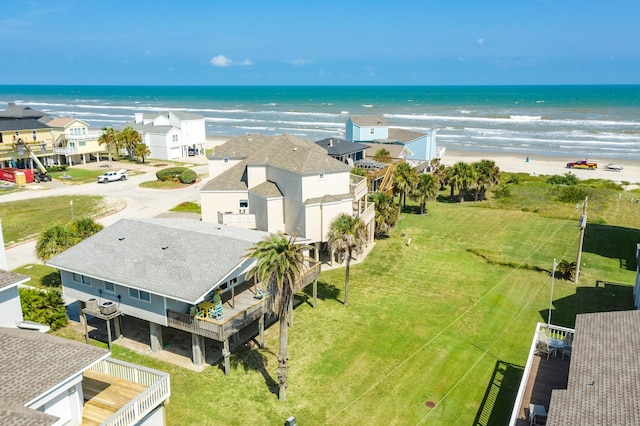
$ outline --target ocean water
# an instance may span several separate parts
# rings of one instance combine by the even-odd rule
[[[275,87],[177,86],[0,86],[0,109],[8,102],[24,104],[58,117],[76,116],[96,128],[107,127],[120,128],[132,120],[136,112],[184,111],[204,115],[207,135],[228,136],[249,133],[275,134],[288,133],[316,141],[330,136],[343,138],[347,119],[352,115],[383,115],[389,125],[421,132],[436,128],[438,149],[465,150],[512,153],[527,156],[564,156],[570,159],[626,158],[640,160],[640,85],[612,86],[356,86],[317,87],[295,86]]]

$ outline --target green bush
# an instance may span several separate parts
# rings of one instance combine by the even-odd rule
[[[55,166],[47,166],[46,168],[47,172],[53,173],[54,172],[63,172],[67,170],[67,165],[57,165]]]
[[[48,325],[54,330],[64,327],[67,323],[68,319],[63,299],[59,290],[41,290],[33,288],[19,288],[22,312],[25,320]]]
[[[496,188],[494,192],[494,196],[496,199],[500,199],[505,200],[511,197],[511,191],[508,185],[501,185]]]
[[[579,203],[583,201],[586,197],[590,195],[590,192],[580,187],[576,186],[568,186],[561,189],[558,198],[559,201],[569,203]]]
[[[550,177],[545,181],[549,184],[560,185],[577,185],[578,179],[576,175],[570,172],[569,172],[562,176],[558,175],[554,175]]]
[[[184,184],[190,184],[196,181],[197,175],[194,171],[188,168],[184,167],[172,167],[163,169],[156,172],[156,176],[158,180],[163,181],[179,181]]]

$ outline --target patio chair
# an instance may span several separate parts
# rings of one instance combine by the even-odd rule
[[[552,347],[545,341],[541,342],[539,341],[536,348],[538,355],[546,355],[548,361],[551,354],[556,355],[556,349]]]
[[[209,309],[209,318],[219,320],[223,319],[224,316],[222,303],[217,303],[214,307]]]

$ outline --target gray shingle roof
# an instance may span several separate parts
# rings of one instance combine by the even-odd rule
[[[0,398],[4,412],[0,412],[0,424],[7,425],[51,424],[51,416],[42,417],[36,414],[30,415],[22,406],[65,381],[90,367],[90,366],[109,355],[108,350],[34,331],[6,328],[0,328]]]
[[[246,161],[238,163],[219,175],[210,180],[202,187],[201,191],[245,191],[248,189],[246,181],[247,181],[246,172]]]
[[[48,261],[47,264],[63,270],[74,272],[194,304],[231,272],[244,262],[242,258],[253,244],[265,237],[267,233],[187,219],[158,219],[121,220]]]
[[[397,128],[388,128],[388,139],[392,139],[402,143],[407,143],[419,138],[425,136],[425,134],[409,130]]]
[[[35,130],[40,129],[51,129],[48,125],[44,124],[36,119],[32,118],[25,118],[21,119],[15,118],[0,118],[0,131],[18,131],[23,132]],[[26,135],[21,135],[21,137],[26,137],[27,139],[31,139],[31,134]],[[9,142],[5,140],[4,143]]]
[[[3,270],[0,270],[0,290],[16,285],[24,283],[29,281],[31,277],[24,275]]]
[[[547,425],[640,425],[640,310],[609,312],[577,315],[567,390],[553,390],[548,417]]]
[[[326,150],[328,155],[333,156],[339,156],[358,152],[366,150],[368,146],[364,144],[356,142],[347,141],[342,139],[334,138],[327,138],[322,140],[314,142],[319,146]]]
[[[255,194],[266,198],[270,198],[283,197],[283,195],[276,183],[270,181],[266,181],[252,188],[251,187],[251,192]]]
[[[17,105],[13,102],[7,104],[7,109],[0,111],[0,118],[9,118],[26,119],[28,118],[39,119],[47,116],[47,114],[43,112],[35,110],[30,107],[21,105]]]
[[[353,123],[361,127],[366,126],[387,126],[387,120],[382,116],[352,116],[350,118]]]

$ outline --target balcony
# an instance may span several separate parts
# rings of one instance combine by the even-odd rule
[[[360,212],[359,216],[365,224],[367,224],[374,220],[375,216],[375,204],[372,202],[366,202],[364,209]]]
[[[190,314],[167,310],[167,326],[196,334],[219,341],[223,341],[230,336],[238,332],[266,313],[265,299],[257,299],[253,287],[253,282],[246,281],[233,288],[233,292],[228,292],[223,295],[223,301],[224,317],[219,320],[191,316]],[[298,292],[318,278],[321,272],[320,263],[314,263],[295,284],[294,292]]]
[[[77,154],[79,150],[75,147],[55,147],[53,148],[53,152],[54,154],[63,155],[70,155]]]
[[[97,425],[120,426],[136,424],[142,419],[164,403],[170,396],[170,374],[109,358],[98,363],[88,370],[84,372],[82,384],[84,401],[82,425]]]
[[[98,140],[104,132],[100,131],[90,131],[85,134],[79,135],[65,135],[67,140],[70,141],[75,141],[82,142]]]
[[[233,226],[248,229],[256,229],[256,223],[255,214],[245,212],[241,212],[237,213],[231,212],[218,212],[218,223],[220,224]]]
[[[532,342],[529,354],[510,420],[509,426],[524,426],[529,424],[528,416],[529,404],[543,405],[548,412],[550,404],[552,391],[556,389],[567,389],[570,363],[570,357],[564,357],[557,351],[549,356],[537,352],[538,343],[549,337],[570,343],[573,339],[575,330],[563,327],[538,323]]]
[[[355,201],[359,200],[366,196],[368,192],[367,179],[365,176],[361,176],[352,174],[350,176],[350,193]]]

